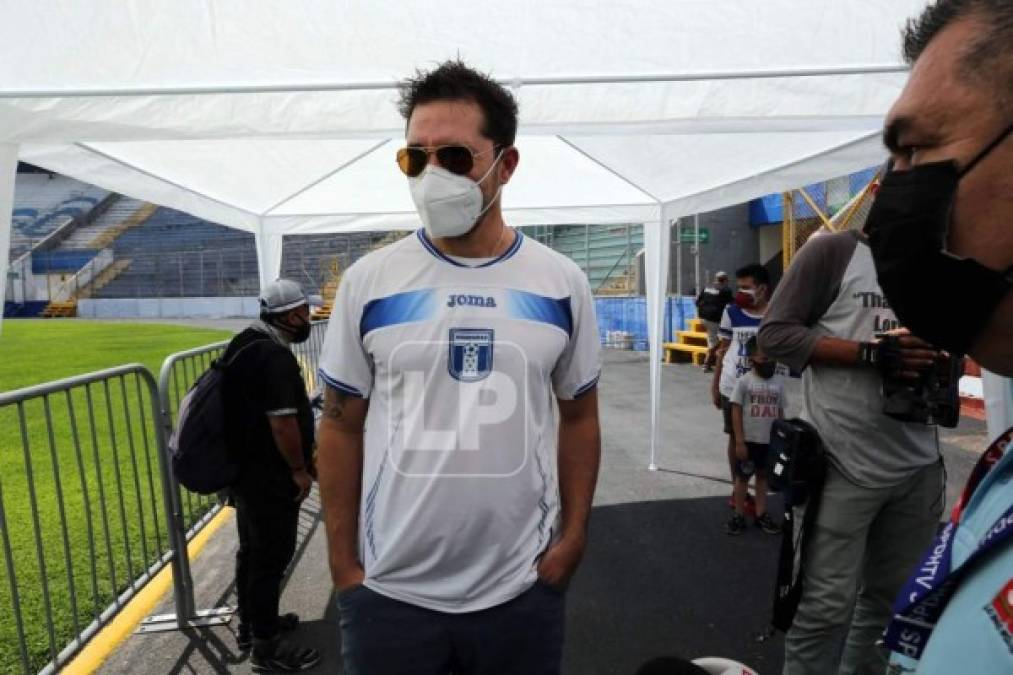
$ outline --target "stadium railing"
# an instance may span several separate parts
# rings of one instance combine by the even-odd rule
[[[0,488],[0,525],[6,582],[2,595],[9,595],[13,625],[1,623],[0,662],[8,669],[20,662],[24,672],[56,672],[177,554],[165,515],[170,493],[162,434],[155,432],[159,415],[155,378],[140,364],[131,364],[0,394],[0,440],[5,451],[21,450],[0,458],[4,481]],[[26,479],[24,487],[7,478],[22,472]]]
[[[224,351],[228,343],[224,341],[173,354],[166,358],[161,368],[158,383],[161,437],[168,440],[173,430],[180,402],[199,377]],[[186,544],[222,507],[215,495],[201,495],[182,488],[172,473],[171,462],[166,462],[167,481],[170,487],[169,509],[179,550],[186,551]],[[150,617],[141,625],[153,631],[161,627],[184,628],[189,620],[196,620],[213,615],[196,609],[188,556],[183,554],[179,559],[178,569],[173,569],[173,583],[175,614]],[[228,612],[217,614],[228,619]]]
[[[21,667],[24,674],[59,672],[100,629],[168,564],[172,567],[174,614],[149,617],[141,623],[140,632],[183,628],[227,622],[233,610],[227,607],[197,610],[186,544],[223,508],[217,497],[196,494],[182,488],[173,475],[166,447],[180,402],[194,382],[226,348],[225,341],[169,355],[163,362],[158,381],[142,364],[126,365],[0,394],[0,536],[6,582],[0,590],[0,603],[11,606],[10,619],[0,620],[0,669]],[[327,324],[314,321],[309,340],[292,348],[302,368],[308,392],[317,390],[317,366]],[[23,472],[26,486],[14,491],[8,477]],[[20,446],[20,462],[6,451]]]

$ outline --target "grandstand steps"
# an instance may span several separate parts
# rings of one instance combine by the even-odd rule
[[[69,318],[77,316],[77,302],[72,300],[65,302],[50,302],[42,312],[40,316],[44,318]]]
[[[330,280],[322,286],[321,293],[323,302],[321,306],[315,309],[311,314],[312,320],[324,320],[329,319],[333,308],[333,304],[334,300],[340,280],[340,274],[336,279]]]
[[[665,355],[665,363],[672,363],[689,361],[696,365],[702,365],[706,359],[709,349],[707,345],[707,333],[703,322],[698,319],[692,319],[689,323],[690,329],[676,332],[677,342],[667,342],[662,344]]]
[[[110,237],[110,231],[132,218],[142,208],[147,204],[143,201],[123,196],[117,196],[114,202],[98,217],[90,224],[79,227],[62,242],[59,248],[65,250],[98,250],[106,247],[116,237]]]
[[[143,223],[154,214],[158,207],[157,205],[145,202],[129,216],[117,224],[110,227],[93,239],[89,244],[89,248],[96,249],[102,249],[109,246],[122,234],[128,230],[135,227]]]
[[[92,281],[80,289],[77,294],[78,299],[89,298],[111,282],[130,267],[132,259],[116,259],[113,263],[100,272]]]

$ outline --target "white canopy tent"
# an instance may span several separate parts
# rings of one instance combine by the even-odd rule
[[[767,0],[670,0],[622,2],[534,0],[431,3],[424,0],[249,2],[241,0],[98,0],[86,3],[6,3],[0,34],[0,251],[7,251],[16,159],[256,234],[261,283],[278,276],[284,235],[417,227],[408,191],[392,157],[403,138],[403,123],[395,108],[397,80],[455,55],[509,84],[521,104],[520,168],[502,198],[510,224],[611,223],[644,222],[646,235],[653,426],[651,466],[656,458],[663,302],[667,284],[669,229],[658,224],[870,166],[883,156],[877,136],[883,116],[904,82],[897,30],[926,0]],[[0,296],[6,279],[7,255],[0,257]]]

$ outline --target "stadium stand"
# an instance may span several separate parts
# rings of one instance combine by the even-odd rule
[[[214,224],[172,209],[159,208],[145,220],[118,234],[112,242],[97,241],[98,245],[112,246],[118,266],[123,267],[116,277],[94,292],[94,298],[223,297],[256,296],[259,286],[255,241],[252,234]],[[386,233],[351,233],[284,237],[281,275],[299,281],[310,294],[321,293],[326,285],[351,263],[389,238]],[[74,245],[96,249],[96,239],[89,240],[87,234],[97,234],[101,239],[102,225],[96,221],[96,226],[74,238]],[[109,223],[120,222],[143,203],[124,198],[118,217],[109,210]]]
[[[636,253],[643,247],[642,225],[595,226],[577,225],[559,225],[521,228],[526,234],[574,260],[588,276],[592,290],[597,294],[636,294],[636,289],[633,282],[633,271]]]
[[[253,234],[214,224],[172,209],[158,207],[147,219],[121,233],[110,243],[117,261],[129,260],[130,264],[115,278],[93,294],[95,298],[224,297],[257,295],[258,287],[257,259]]]
[[[41,173],[19,173],[16,180],[12,224],[10,259],[15,260],[26,253],[52,233],[75,218],[83,217],[102,200],[108,196],[109,192],[64,176]]]
[[[103,212],[92,222],[78,227],[65,239],[61,242],[57,250],[99,250],[111,244],[120,232],[124,223],[130,222],[132,218],[145,214],[147,202],[120,195],[115,195],[113,200]]]
[[[380,233],[323,234],[319,235],[287,236],[283,238],[282,267],[282,276],[299,282],[308,294],[322,293],[328,281],[340,276],[341,272],[365,254],[382,245],[392,238],[392,234]],[[399,238],[405,233],[391,233]]]

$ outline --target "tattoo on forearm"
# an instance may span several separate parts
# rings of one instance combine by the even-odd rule
[[[341,420],[344,416],[344,407],[348,397],[347,395],[332,388],[328,387],[325,393],[323,413],[323,416],[333,420]]]

